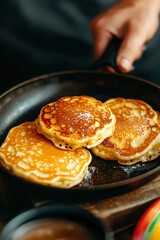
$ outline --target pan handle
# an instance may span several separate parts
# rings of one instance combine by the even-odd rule
[[[93,69],[97,69],[102,67],[105,66],[110,66],[114,68],[116,72],[120,72],[120,71],[117,66],[116,63],[116,59],[117,53],[121,44],[122,40],[116,37],[113,37],[113,38],[109,44],[109,45],[106,50],[102,57],[94,63],[93,64],[91,68]]]

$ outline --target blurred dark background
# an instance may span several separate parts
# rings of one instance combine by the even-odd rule
[[[1,0],[0,3],[0,83],[0,94],[15,84],[16,84],[25,80],[42,74],[66,70],[89,69],[93,62],[93,54],[92,37],[89,28],[89,23],[91,19],[116,1],[114,0],[73,0],[53,0]],[[135,71],[129,74],[147,79],[156,83],[160,84],[160,72],[159,68],[160,50],[160,29],[157,34],[149,44],[148,48],[141,60],[136,63]]]

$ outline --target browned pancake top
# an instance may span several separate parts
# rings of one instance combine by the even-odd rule
[[[76,135],[80,138],[94,135],[97,130],[103,128],[105,124],[109,124],[112,120],[111,117],[111,113],[107,106],[106,106],[101,102],[91,97],[83,96],[67,96],[69,97],[64,97],[55,102],[49,104],[42,108],[40,121],[42,121],[45,126],[49,129],[53,128],[60,132],[62,136]]]
[[[138,100],[130,99],[117,98],[112,100],[107,101],[106,103],[111,109],[113,113],[116,117],[116,123],[115,130],[112,136],[105,139],[101,144],[105,147],[115,152],[120,156],[133,156],[138,153],[142,152],[150,146],[154,141],[160,133],[160,127],[156,121],[157,115],[155,111],[147,104],[142,101]]]

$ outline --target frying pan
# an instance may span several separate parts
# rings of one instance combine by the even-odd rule
[[[80,70],[78,71],[67,71],[48,74],[31,79],[15,86],[0,96],[0,145],[3,142],[9,130],[16,125],[20,124],[25,121],[34,121],[37,117],[41,108],[46,104],[68,95],[88,95],[105,102],[109,98],[119,97],[140,99],[151,105],[155,110],[160,112],[160,87],[146,80],[118,73],[115,74],[103,72],[99,72],[95,70]],[[93,159],[90,165],[87,173],[82,182],[78,185],[70,189],[62,189],[44,186],[22,179],[2,168],[1,171],[7,179],[10,179],[12,183],[21,184],[29,191],[42,199],[52,199],[55,201],[76,202],[96,200],[103,197],[109,197],[121,193],[125,191],[129,191],[142,185],[159,175],[160,171],[160,157],[152,161],[145,163],[138,163],[131,166],[123,166],[114,161],[107,161],[97,157],[92,154]]]

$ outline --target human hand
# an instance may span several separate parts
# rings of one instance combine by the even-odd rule
[[[92,21],[90,25],[93,36],[94,46],[94,52],[95,60],[98,60],[103,54],[109,43],[114,36],[122,39],[121,45],[117,54],[116,62],[118,67],[120,71],[124,72],[128,72],[134,70],[133,63],[137,60],[142,56],[143,52],[146,48],[145,46],[146,42],[152,38],[158,29],[159,24],[160,0],[121,0],[109,9],[103,12],[99,15],[95,17]]]

